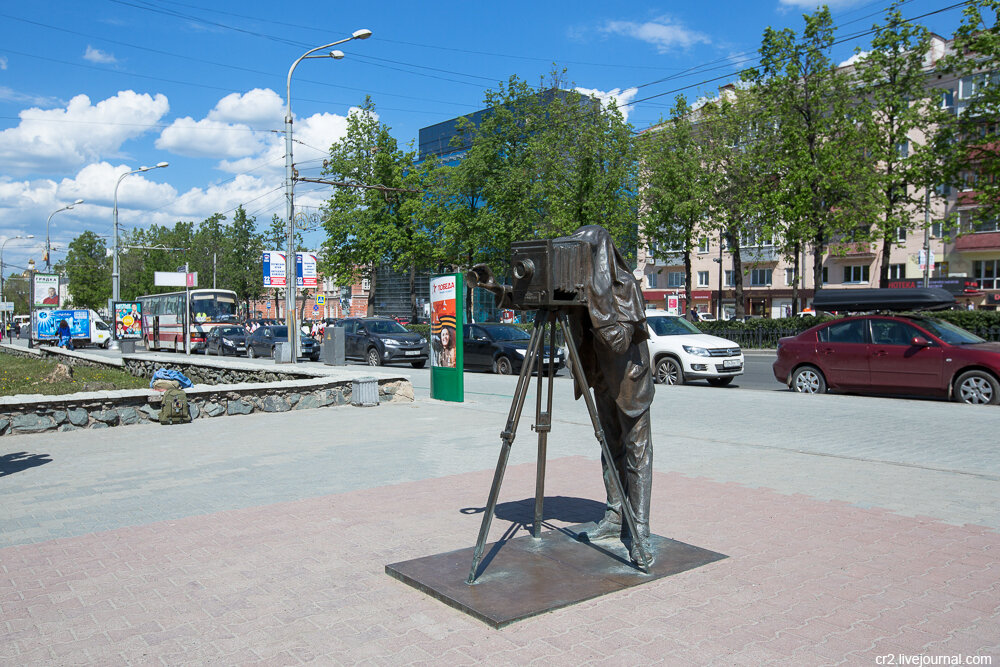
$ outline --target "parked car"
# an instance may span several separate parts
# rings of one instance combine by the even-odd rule
[[[716,317],[713,313],[705,312],[697,312],[696,315],[698,321],[716,321]]]
[[[212,328],[206,338],[205,350],[208,355],[215,354],[221,356],[231,355],[245,356],[247,348],[247,333],[244,326],[226,325]]]
[[[817,325],[796,336],[780,339],[773,369],[775,378],[799,393],[821,394],[830,389],[851,392],[891,395],[933,396],[973,404],[1000,404],[1000,343],[991,343],[953,324],[927,316],[899,315],[864,315],[844,318]]]
[[[250,335],[247,341],[247,354],[250,358],[261,357],[274,357],[276,344],[289,342],[287,325],[267,325],[260,327]],[[308,336],[300,335],[300,357],[308,358],[312,361],[319,361],[320,345]]]
[[[391,318],[346,318],[337,326],[343,326],[345,330],[345,356],[349,359],[361,359],[373,366],[394,363],[406,362],[415,368],[421,368],[426,365],[429,355],[429,347],[426,339],[421,335],[411,332]]]
[[[510,324],[492,323],[464,324],[463,331],[463,346],[464,366],[466,370],[475,369],[488,370],[501,375],[520,373],[525,356],[530,335],[523,330]],[[556,373],[566,365],[566,356],[562,349],[557,349],[553,355],[549,345],[545,345],[542,352],[541,367],[546,373],[550,364],[554,362]]]
[[[668,315],[661,311],[646,311],[647,325],[650,337],[648,342],[655,382],[673,385],[697,379],[706,379],[712,386],[725,386],[744,372],[744,357],[739,345],[732,341],[703,333],[699,329],[682,317]]]

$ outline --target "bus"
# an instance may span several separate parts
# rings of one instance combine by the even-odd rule
[[[237,296],[234,291],[218,289],[193,289],[188,292],[182,291],[142,296],[137,300],[141,303],[143,340],[147,350],[185,351],[184,323],[188,321],[192,351],[204,349],[208,332],[215,326],[237,322]],[[190,298],[190,312],[185,319],[185,302]]]

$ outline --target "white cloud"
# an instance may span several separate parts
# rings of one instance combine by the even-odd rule
[[[263,148],[262,138],[245,124],[229,124],[209,119],[196,121],[189,117],[176,120],[162,132],[154,145],[159,149],[191,157],[236,158],[255,154]]]
[[[635,87],[627,89],[623,91],[619,88],[607,91],[577,87],[576,92],[586,95],[598,98],[605,107],[609,106],[609,102],[613,100],[626,121],[627,121],[631,106],[624,106],[634,98],[638,91]]]
[[[170,109],[166,96],[159,94],[152,96],[128,90],[93,105],[87,95],[76,95],[64,108],[44,109],[34,107],[21,112],[18,126],[0,131],[0,160],[8,173],[17,174],[39,173],[44,171],[65,173],[106,156],[116,154],[125,141],[143,135]]]
[[[207,117],[218,122],[243,123],[262,129],[272,125],[274,129],[279,129],[283,126],[284,118],[284,103],[281,97],[271,89],[262,89],[256,88],[244,94],[233,93],[221,99]]]
[[[88,61],[103,64],[113,64],[118,62],[114,55],[88,45],[83,58]]]
[[[631,37],[654,45],[659,53],[667,53],[678,48],[685,49],[698,44],[711,44],[711,39],[703,33],[686,28],[669,17],[664,16],[653,20],[641,23],[629,21],[610,21],[601,28],[602,32]]]
[[[868,56],[870,52],[863,51],[853,55],[846,60],[838,64],[838,67],[843,67],[855,64],[863,60]]]
[[[0,70],[7,70],[8,66],[8,60],[6,56],[0,56]]]
[[[21,104],[30,104],[36,106],[44,106],[49,107],[65,103],[55,98],[41,96],[20,92],[5,86],[0,86],[0,100]]]

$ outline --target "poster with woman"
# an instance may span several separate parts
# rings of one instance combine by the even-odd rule
[[[431,358],[433,366],[452,368],[456,367],[457,353],[456,316],[456,282],[455,277],[450,275],[431,279],[431,345],[432,349]]]
[[[141,311],[141,304],[138,302],[114,302],[114,317],[116,338],[119,340],[137,340],[142,338],[142,333],[141,326],[142,322]]]

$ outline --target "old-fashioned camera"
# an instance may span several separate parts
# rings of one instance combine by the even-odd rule
[[[565,238],[512,242],[510,271],[512,286],[497,285],[489,266],[479,264],[467,273],[467,280],[471,286],[480,286],[494,292],[498,298],[498,306],[523,310],[567,306],[586,305],[587,301],[585,287],[592,274],[592,256],[590,246],[584,241]]]

